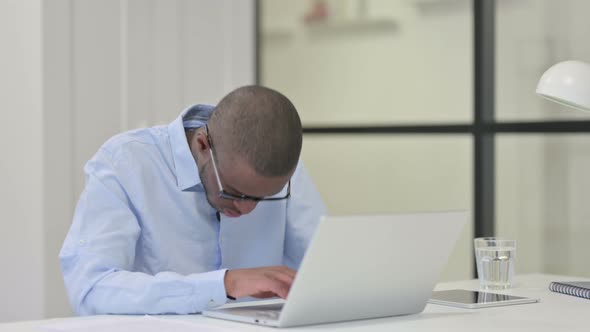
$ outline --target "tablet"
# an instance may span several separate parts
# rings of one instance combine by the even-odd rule
[[[446,305],[471,309],[489,307],[521,304],[538,302],[538,299],[493,293],[487,292],[458,289],[453,289],[455,290],[434,291],[431,298],[428,302],[432,304]]]

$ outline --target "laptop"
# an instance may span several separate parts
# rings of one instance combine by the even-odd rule
[[[257,301],[223,306],[216,309],[204,311],[203,316],[276,327],[286,327],[402,315],[415,314],[423,311],[468,217],[466,211],[374,216],[333,216],[323,217],[312,239],[290,290],[288,300],[262,304]]]

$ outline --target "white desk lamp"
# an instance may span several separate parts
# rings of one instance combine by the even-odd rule
[[[573,108],[586,111],[590,111],[590,64],[579,61],[565,61],[556,64],[549,68],[541,77],[537,86],[536,93],[545,98],[560,104]]]

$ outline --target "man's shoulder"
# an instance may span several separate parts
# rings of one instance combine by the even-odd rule
[[[164,146],[166,146],[169,139],[166,126],[155,126],[157,127],[141,128],[132,130],[118,134],[110,138],[101,146],[100,150],[107,153],[109,157],[113,161],[119,161],[123,158],[128,159],[128,157],[134,159],[148,152],[153,152],[158,151]]]

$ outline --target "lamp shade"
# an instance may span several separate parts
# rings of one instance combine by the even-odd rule
[[[582,110],[590,111],[590,64],[579,61],[565,61],[556,64],[549,68],[542,76],[537,86],[536,93],[545,98],[563,105]]]

